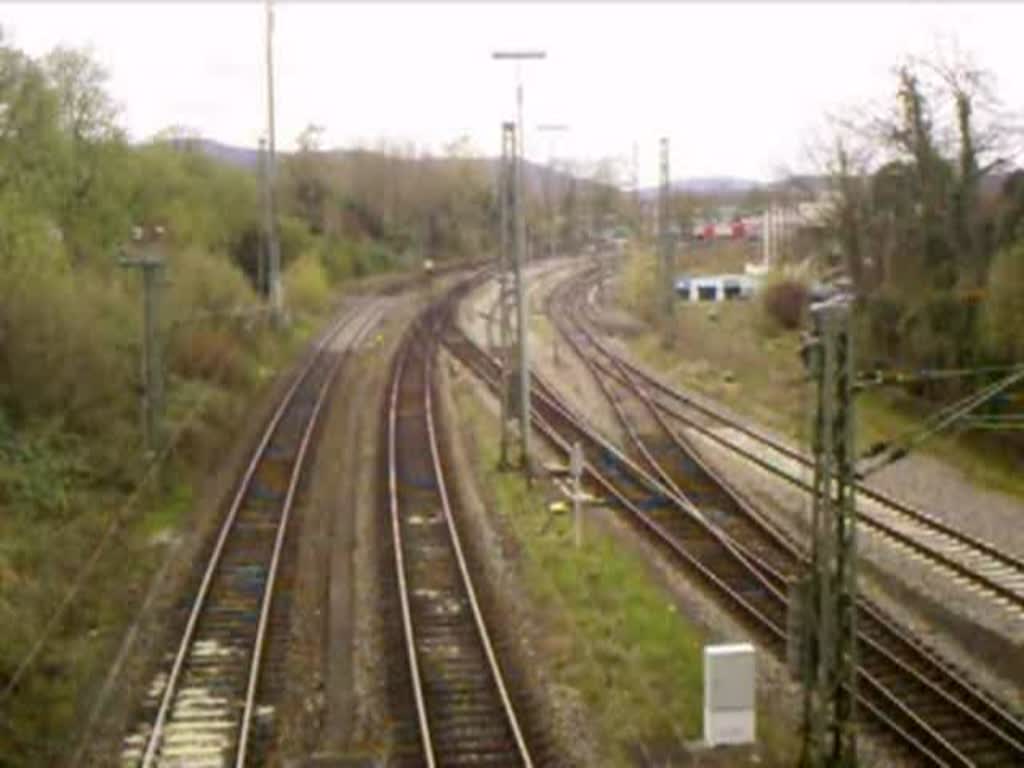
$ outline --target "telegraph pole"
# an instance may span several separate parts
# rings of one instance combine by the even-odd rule
[[[268,294],[267,287],[267,271],[269,252],[269,246],[272,236],[272,207],[267,178],[267,142],[265,137],[259,138],[258,169],[262,195],[263,223],[263,230],[259,245],[257,257],[257,278],[256,282],[258,295],[266,298]]]
[[[528,60],[541,60],[546,58],[546,51],[494,51],[491,57],[497,60],[513,60],[516,64],[516,91],[518,143],[514,167],[515,192],[513,208],[515,227],[513,270],[515,277],[517,312],[519,392],[519,408],[521,451],[520,461],[523,470],[529,477],[530,403],[530,381],[528,347],[528,330],[525,281],[526,245],[525,193],[523,177],[523,165],[525,161],[523,119],[523,89],[521,73],[521,62]]]
[[[273,34],[274,20],[272,0],[266,0],[266,43],[268,127],[268,149],[264,191],[266,224],[268,244],[268,290],[273,321],[278,325],[282,323],[284,307],[283,287],[281,281],[280,245],[276,226],[274,190],[276,174],[275,162],[276,158],[273,61]]]
[[[143,320],[143,333],[140,371],[141,385],[141,415],[144,449],[148,457],[154,456],[161,446],[161,420],[164,398],[164,377],[159,335],[159,294],[163,275],[164,261],[151,245],[143,245],[143,251],[140,256],[120,258],[119,262],[122,266],[141,269],[143,281],[142,310]],[[163,231],[158,226],[155,233],[157,238]],[[143,233],[139,232],[136,239],[141,241]]]
[[[514,380],[513,349],[519,345],[513,337],[513,311],[516,299],[514,269],[516,230],[515,226],[516,180],[515,164],[516,160],[515,124],[506,121],[502,126],[502,152],[499,176],[500,224],[500,246],[498,258],[501,376],[501,433],[499,467],[507,469],[510,465],[510,454],[512,438],[510,423],[514,409]]]
[[[817,404],[812,427],[812,446],[815,463],[812,502],[812,554],[810,570],[802,587],[800,612],[802,616],[800,666],[805,687],[804,738],[801,766],[807,768],[856,766],[856,670],[857,666],[856,619],[857,586],[856,582],[855,461],[853,390],[853,357],[848,304],[843,300],[833,300],[812,309],[814,332],[805,350],[816,389]]]
[[[658,293],[661,299],[665,328],[663,343],[667,347],[674,337],[673,318],[674,304],[673,300],[672,239],[669,227],[670,215],[670,187],[671,181],[670,168],[669,139],[664,137],[660,139],[660,181],[658,199],[658,223],[659,237],[658,241],[659,259],[659,288]]]
[[[516,292],[518,349],[520,444],[521,448],[520,463],[523,472],[529,477],[530,471],[529,461],[530,423],[530,375],[528,349],[528,301],[526,293],[526,256],[525,219],[523,211],[525,207],[522,180],[522,157],[516,157],[514,161],[517,172],[514,177],[518,180],[513,198],[512,209],[519,223],[515,230],[515,237],[513,241],[515,286]]]

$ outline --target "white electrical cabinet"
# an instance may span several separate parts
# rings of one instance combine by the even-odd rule
[[[748,643],[739,643],[704,647],[704,741],[709,746],[753,743],[755,735],[755,651],[753,645]]]

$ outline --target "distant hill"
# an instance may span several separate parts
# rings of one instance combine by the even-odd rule
[[[740,197],[751,190],[767,186],[764,182],[749,179],[734,177],[694,177],[674,180],[670,184],[673,190],[686,193],[711,197],[727,197],[731,198]],[[640,199],[649,200],[656,198],[658,191],[658,187],[650,187],[639,190]]]
[[[234,146],[204,138],[175,138],[168,141],[174,148],[185,149],[197,149],[203,154],[222,163],[255,172],[258,168],[259,158],[259,149]]]
[[[756,189],[773,190],[784,186],[802,190],[812,195],[824,192],[828,187],[828,177],[819,175],[801,175],[777,182],[764,182],[740,177],[720,176],[695,177],[673,180],[672,188],[677,191],[718,199],[723,202],[738,202],[750,191]],[[254,172],[258,169],[259,154],[257,149],[226,144],[214,140],[199,137],[174,139],[169,140],[173,146],[198,148],[202,153],[222,163]],[[573,177],[567,173],[549,168],[545,165],[527,161],[524,167],[524,180],[531,195],[542,195],[545,183],[550,185],[551,192],[557,196],[563,194]],[[1009,168],[983,177],[981,192],[984,196],[998,195],[1009,174],[1016,169]],[[482,166],[489,177],[496,182],[500,160],[493,157],[483,157],[473,160]],[[336,149],[323,151],[324,155],[341,158],[364,154],[376,154],[371,150],[357,149],[353,150]],[[657,195],[657,187],[639,189],[639,198],[644,201],[653,201]],[[442,164],[452,161],[442,155],[409,161]],[[576,179],[585,187],[598,183],[587,179]],[[279,155],[286,156],[291,153],[278,151]]]
[[[258,171],[259,149],[229,145],[213,140],[199,137],[170,139],[169,143],[176,148],[196,150],[219,162],[253,172]],[[527,161],[524,166],[524,182],[530,195],[541,195],[546,184],[550,184],[551,194],[561,195],[573,179],[571,174],[549,168],[545,165]],[[355,156],[379,154],[372,150],[358,149],[333,149],[320,152],[326,157],[344,160]],[[493,157],[470,158],[470,162],[480,165],[485,173],[496,183],[500,159]],[[406,162],[443,165],[454,161],[444,156],[431,156],[405,160]],[[587,186],[597,184],[590,180],[578,178],[577,182]],[[278,151],[278,156],[286,156],[291,153]]]

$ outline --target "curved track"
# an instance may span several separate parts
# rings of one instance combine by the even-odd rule
[[[884,539],[913,556],[925,559],[954,578],[962,581],[1000,606],[1024,625],[1024,561],[990,543],[956,529],[924,511],[902,502],[876,489],[860,484],[857,489],[858,495],[869,503],[860,505],[858,516],[869,534]],[[694,396],[679,392],[616,353],[583,323],[576,322],[573,329],[586,345],[592,365],[606,377],[643,394],[664,416],[686,426],[790,483],[807,490],[810,486],[803,477],[813,464],[805,455]],[[590,272],[580,283],[568,288],[579,317],[591,319],[594,292],[599,275]],[[709,429],[708,420],[726,429]]]
[[[664,436],[662,445],[650,445],[650,437],[639,434],[622,404],[631,396],[647,407],[642,396],[623,383],[617,390],[595,371],[632,442],[637,457],[634,461],[594,431],[538,378],[534,403],[534,424],[563,452],[576,440],[583,446],[588,474],[597,491],[629,513],[629,518],[685,568],[694,573],[753,626],[770,648],[781,654],[785,648],[788,580],[803,566],[799,550],[752,509],[720,478],[693,459],[679,460],[685,449]],[[907,635],[864,600],[859,609],[861,660],[858,697],[861,707],[923,762],[936,765],[1017,765],[1024,761],[1024,725],[931,651]],[[497,364],[458,331],[450,328],[448,342],[452,351],[494,387],[497,380]],[[563,310],[558,322],[583,360],[589,360],[579,329],[566,325],[580,314],[565,295],[551,303]],[[677,459],[673,464],[664,460],[674,450]]]
[[[399,756],[401,764],[419,765],[532,766],[532,760],[481,609],[459,533],[454,499],[449,497],[435,420],[432,365],[437,345],[433,333],[424,324],[429,317],[410,330],[399,351],[390,385],[387,442],[388,501],[402,626],[420,747]]]
[[[125,739],[120,761],[125,765],[218,766],[263,764],[272,746],[274,709],[281,693],[292,559],[286,540],[308,450],[330,387],[349,349],[359,342],[380,315],[374,304],[369,302],[341,317],[320,339],[273,414],[241,480],[208,557],[197,565],[195,592],[187,606],[181,634],[170,650],[140,710],[135,731]]]

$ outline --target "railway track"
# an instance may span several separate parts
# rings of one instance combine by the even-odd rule
[[[948,525],[934,516],[862,483],[856,488],[861,501],[857,516],[868,535],[882,540],[916,558],[922,559],[991,601],[1024,627],[1024,561],[990,543]],[[696,397],[678,391],[615,352],[583,322],[574,321],[574,331],[581,340],[597,372],[626,386],[642,388],[645,397],[665,416],[748,460],[760,469],[805,490],[811,490],[807,477],[813,463],[805,455]],[[600,277],[591,273],[579,286],[570,286],[567,292],[576,294],[571,301],[577,311],[575,317],[590,321],[593,302],[593,282]],[[716,424],[718,428],[709,427],[708,422]],[[571,300],[563,294],[562,301]]]
[[[432,364],[437,346],[427,316],[408,333],[398,352],[390,384],[387,417],[387,499],[400,616],[407,670],[390,685],[402,687],[395,699],[413,699],[415,727],[406,729],[406,743],[397,745],[391,764],[410,765],[532,766],[532,758],[481,605],[459,531],[457,499],[449,495],[443,453],[439,443],[434,404]]]
[[[627,512],[628,518],[680,565],[700,579],[755,630],[765,645],[780,655],[785,649],[788,583],[804,564],[798,549],[732,492],[727,483],[694,461],[665,462],[666,445],[653,446],[633,426],[622,404],[629,397],[625,387],[607,394],[634,444],[635,460],[593,430],[536,376],[533,422],[553,445],[566,452],[574,441],[583,446],[587,474],[594,491]],[[907,634],[878,610],[863,600],[859,606],[861,660],[857,692],[860,709],[923,763],[948,766],[1017,765],[1024,761],[1024,725],[928,648]],[[452,351],[494,389],[497,385],[498,364],[460,332],[449,326],[446,342]],[[582,343],[570,330],[569,343]],[[552,303],[566,309],[563,300]]]
[[[268,423],[246,469],[206,559],[197,563],[192,592],[182,611],[182,629],[167,652],[137,715],[135,727],[122,743],[121,764],[128,766],[239,766],[264,764],[273,745],[274,711],[282,693],[290,595],[294,558],[288,532],[306,459],[330,386],[344,360],[380,317],[374,302],[366,302],[345,314],[322,335]]]

